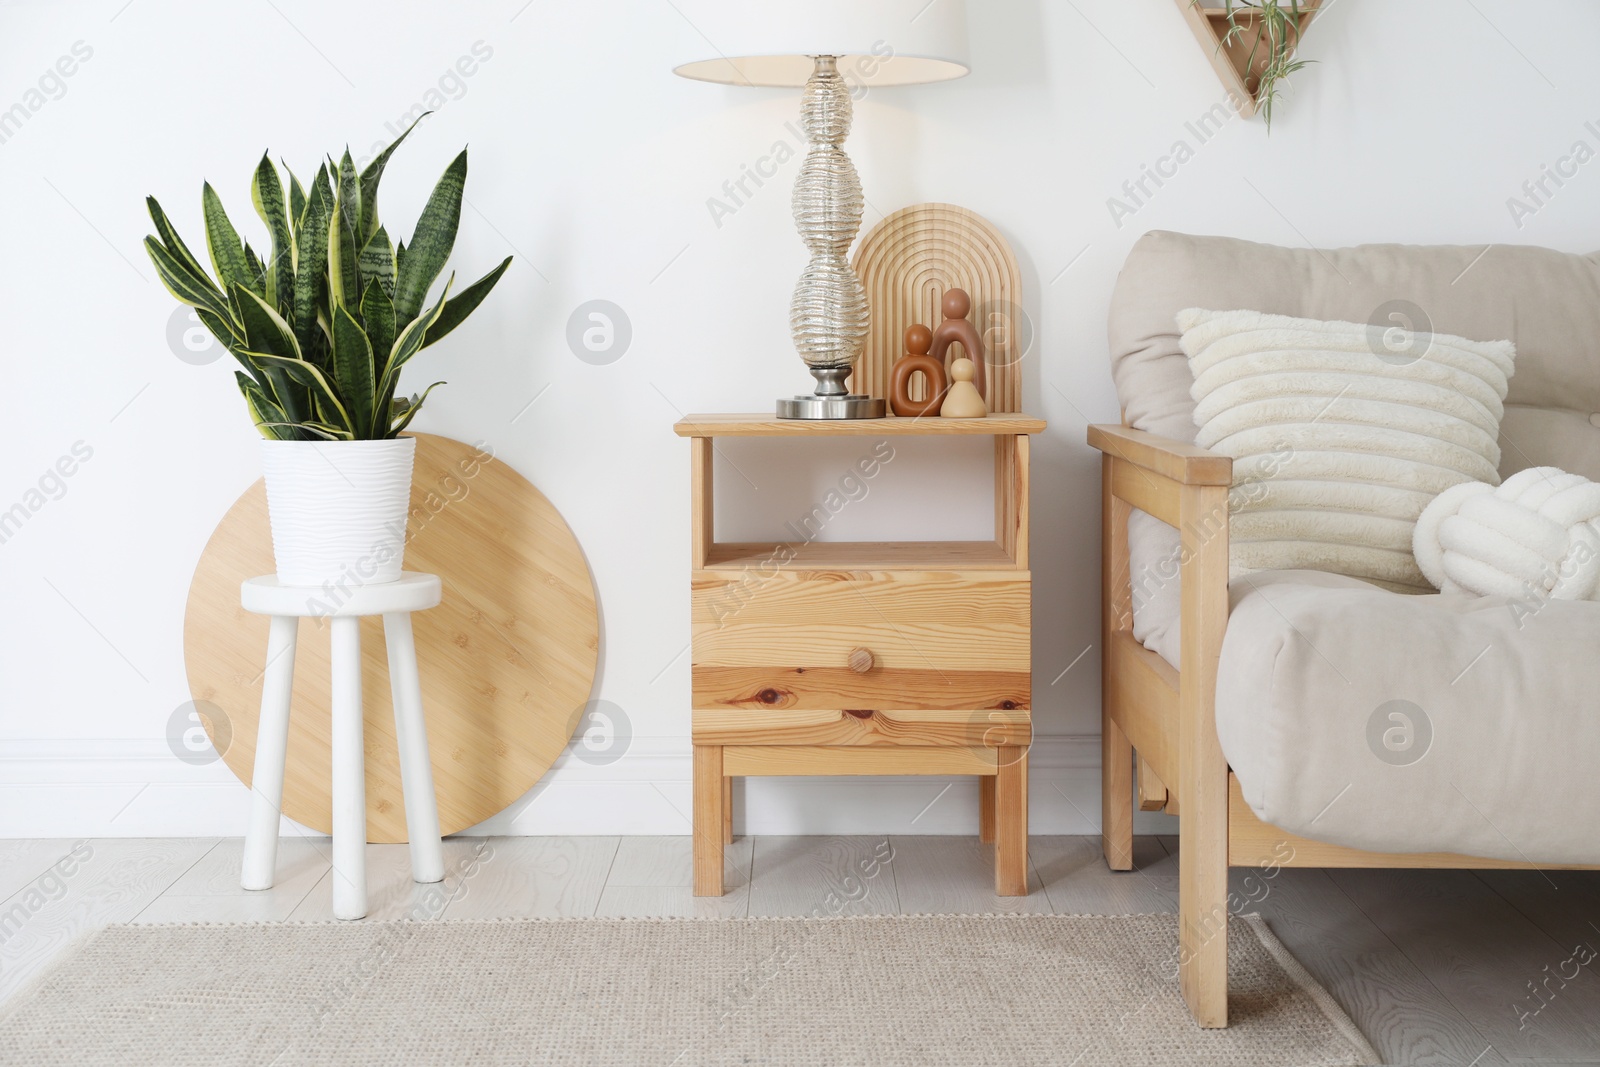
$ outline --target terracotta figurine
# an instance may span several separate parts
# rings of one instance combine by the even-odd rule
[[[906,352],[891,368],[889,395],[891,408],[898,417],[920,417],[937,415],[947,389],[947,379],[943,363],[928,355],[934,336],[929,328],[920,324],[914,324],[906,330],[904,337]],[[926,399],[919,401],[912,400],[910,394],[911,377],[919,371],[924,374],[926,385]]]
[[[966,357],[974,363],[975,386],[980,394],[986,394],[985,359],[985,348],[977,330],[966,318],[971,308],[970,296],[965,290],[954,288],[945,291],[941,304],[945,319],[934,332],[930,356],[941,364],[945,364],[948,347],[953,342],[960,342]]]

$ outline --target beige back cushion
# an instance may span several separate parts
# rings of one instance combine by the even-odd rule
[[[1370,245],[1334,250],[1292,249],[1232,239],[1154,231],[1141,238],[1129,254],[1112,297],[1109,332],[1114,381],[1129,425],[1192,443],[1196,435],[1191,371],[1180,348],[1176,314],[1185,308],[1244,309],[1313,319],[1395,323],[1411,318],[1417,326],[1476,340],[1511,339],[1517,348],[1516,366],[1501,427],[1502,477],[1531,466],[1550,465],[1600,481],[1600,254],[1581,256],[1528,246],[1434,246]]]

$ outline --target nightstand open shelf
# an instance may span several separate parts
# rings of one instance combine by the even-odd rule
[[[1027,894],[1027,753],[1031,738],[1031,574],[1028,568],[1029,435],[1045,429],[1043,420],[1005,413],[972,420],[899,418],[812,422],[753,415],[692,415],[675,424],[674,432],[691,440],[691,566],[695,893],[722,894],[722,845],[732,837],[731,779],[755,775],[977,775],[980,780],[980,840],[996,843],[996,889],[1001,896]],[[715,540],[713,462],[716,437],[892,437],[937,435],[991,436],[995,450],[994,541],[948,541],[719,543]]]

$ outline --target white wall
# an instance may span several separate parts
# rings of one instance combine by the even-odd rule
[[[385,177],[385,217],[409,227],[439,170],[467,142],[473,164],[454,266],[471,278],[513,251],[518,260],[486,306],[446,343],[420,357],[413,381],[445,377],[417,427],[469,440],[484,438],[557,503],[588,553],[604,611],[606,652],[597,694],[626,709],[635,737],[626,758],[603,768],[566,758],[531,796],[490,824],[513,832],[688,832],[687,449],[668,429],[681,412],[759,409],[808,383],[786,337],[787,297],[804,258],[787,210],[796,161],[718,224],[706,201],[791,133],[796,94],[692,84],[669,74],[675,48],[693,33],[666,0],[363,4],[13,1],[0,7],[0,110],[21,103],[27,118],[0,143],[5,448],[0,451],[0,506],[43,504],[0,548],[0,835],[238,833],[245,793],[220,763],[191,767],[168,752],[167,719],[186,697],[180,627],[189,577],[213,524],[259,472],[256,445],[225,359],[200,367],[177,359],[167,337],[174,306],[143,257],[144,195],[156,193],[195,243],[201,179],[214,181],[239,222],[252,224],[247,176],[265,146],[306,171],[347,141],[363,156],[397,118],[442,86],[442,102]],[[1534,20],[1513,0],[1337,0],[1307,38],[1305,69],[1270,138],[1259,121],[1234,120],[1203,145],[1186,129],[1223,91],[1171,0],[971,0],[973,76],[947,85],[871,92],[859,105],[850,147],[870,199],[867,224],[908,202],[955,201],[989,216],[1017,247],[1037,342],[1026,369],[1026,407],[1052,424],[1035,449],[1035,829],[1086,832],[1098,821],[1098,664],[1097,621],[1097,460],[1083,444],[1084,424],[1118,415],[1106,365],[1105,311],[1117,269],[1138,233],[1162,227],[1319,247],[1375,240],[1600,247],[1600,164],[1589,165],[1518,228],[1506,201],[1581,140],[1600,147],[1599,3],[1551,0]],[[975,809],[970,783],[919,780],[751,782],[745,794],[749,830],[971,832]],[[929,446],[910,451],[838,527],[964,536],[983,523],[950,504],[985,491],[986,468],[967,449]],[[750,444],[734,456],[751,481],[720,517],[748,529],[790,514],[844,452],[802,464],[793,451]],[[564,340],[569,314],[590,299],[615,301],[632,321],[632,346],[607,367],[580,362]],[[1182,139],[1195,154],[1121,226],[1107,202]],[[93,451],[52,499],[28,494],[78,441]],[[78,48],[70,78],[40,77]],[[448,73],[477,50],[470,78]]]

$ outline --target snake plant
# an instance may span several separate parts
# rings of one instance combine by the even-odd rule
[[[480,304],[510,265],[511,258],[452,297],[453,272],[436,300],[427,304],[428,292],[442,271],[456,238],[467,169],[465,149],[448,166],[423,209],[409,246],[393,243],[378,215],[378,186],[392,154],[415,127],[414,123],[359,173],[347,148],[340,162],[328,157],[307,189],[290,171],[287,191],[270,159],[264,154],[252,178],[252,201],[271,238],[266,261],[236,232],[211,184],[203,185],[202,206],[212,277],[190,251],[154,197],[146,200],[157,234],[144,239],[146,249],[168,291],[187,306],[244,367],[235,374],[254,422],[264,437],[280,440],[369,440],[393,438],[405,429],[437,382],[418,396],[396,396],[400,370],[419,350],[444,338]]]

